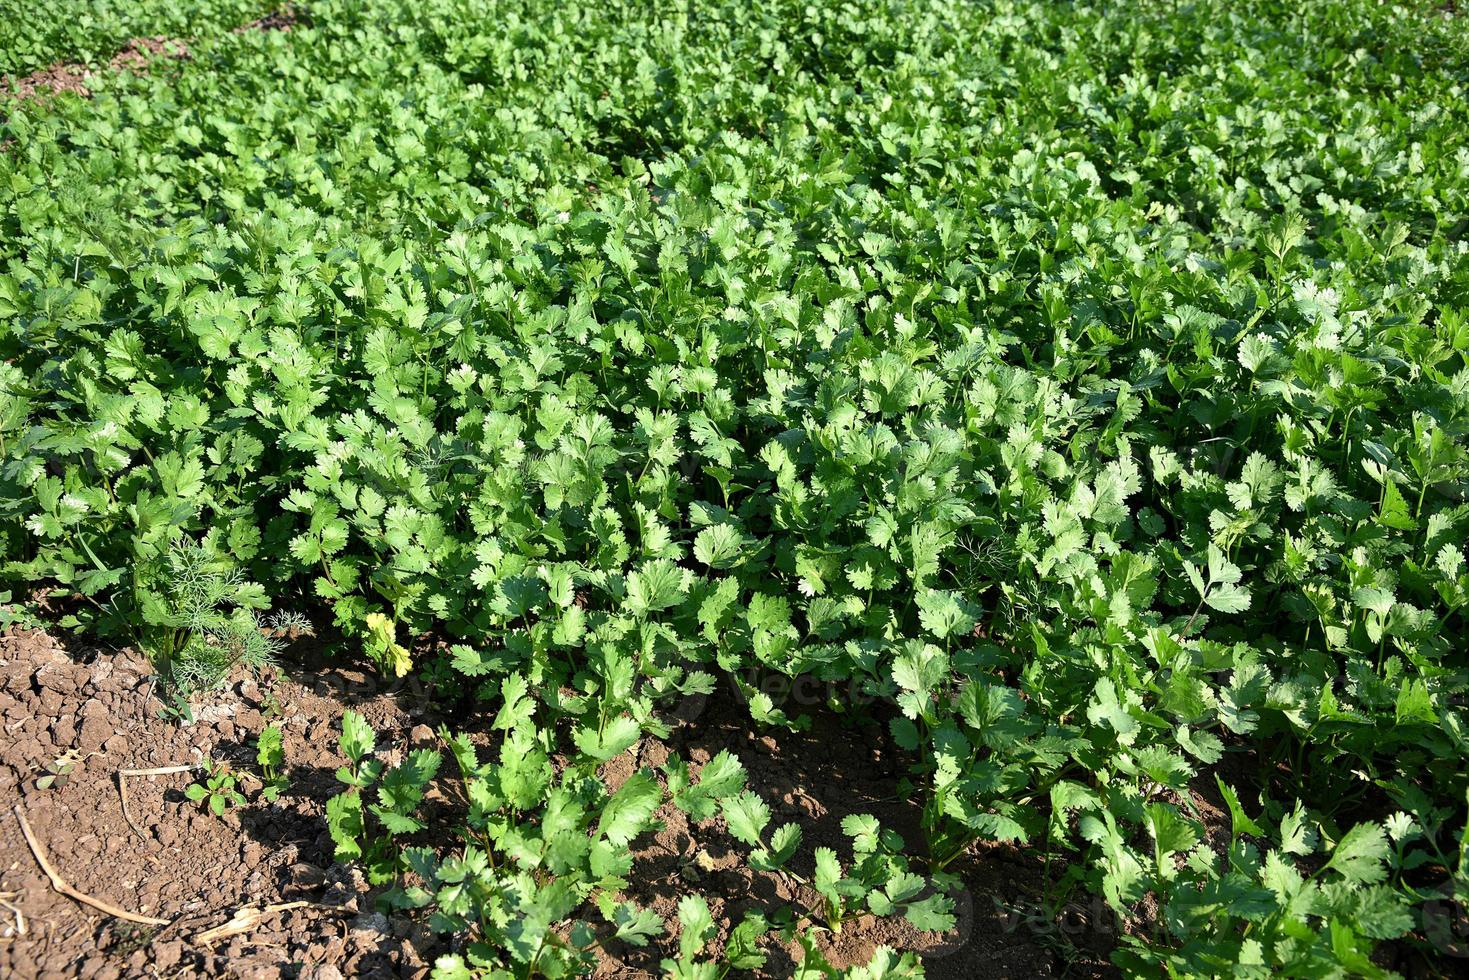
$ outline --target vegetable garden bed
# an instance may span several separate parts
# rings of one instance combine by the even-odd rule
[[[429,972],[445,978],[642,974],[877,978],[1044,974],[1373,976],[1451,973],[1465,949],[1469,535],[1469,40],[1459,18],[1429,3],[1102,4],[987,0],[554,5],[538,0],[323,0],[287,9],[231,0],[199,6],[185,57],[144,65],[113,57],[130,35],[174,30],[187,4],[94,7],[0,43],[12,77],[84,58],[86,90],[8,99],[0,141],[0,527],[6,741],[0,963],[16,973]]]

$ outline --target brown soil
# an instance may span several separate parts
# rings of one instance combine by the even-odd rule
[[[179,59],[188,58],[188,47],[183,41],[159,36],[132,39],[101,67],[75,63],[57,63],[14,80],[9,87],[9,97],[17,99],[28,99],[67,92],[75,93],[85,98],[90,96],[88,85],[100,70],[121,71],[141,71],[155,58],[160,56]]]
[[[422,975],[432,946],[427,934],[407,920],[391,923],[374,912],[361,877],[334,862],[322,810],[334,789],[335,737],[344,706],[353,705],[381,731],[380,744],[399,746],[415,732],[417,706],[402,697],[372,693],[368,676],[348,671],[301,671],[296,679],[261,682],[248,679],[194,707],[196,723],[186,727],[160,718],[146,662],[133,653],[89,650],[72,656],[44,632],[14,631],[0,638],[0,717],[5,733],[0,761],[0,892],[19,915],[0,905],[0,976],[27,978],[210,975],[245,977],[295,976],[298,966],[322,965],[360,976]],[[182,796],[190,774],[128,778],[129,811],[148,839],[138,838],[123,819],[116,770],[193,763],[206,756],[252,769],[255,735],[269,720],[283,726],[291,784],[280,800],[212,817]],[[127,910],[177,921],[153,930],[110,918],[52,890],[27,847],[10,807],[19,802],[53,866],[74,888]],[[290,911],[212,949],[190,942],[193,935],[229,920],[237,908],[304,900],[336,907]],[[48,764],[69,754],[81,759],[63,785],[38,788]]]
[[[244,33],[252,30],[269,31],[289,31],[298,24],[309,25],[308,13],[303,7],[293,4],[288,4],[256,20],[233,29],[235,33]]]
[[[0,970],[5,977],[164,977],[194,975],[254,977],[423,976],[445,946],[414,920],[375,913],[372,892],[355,872],[334,862],[323,806],[336,790],[336,739],[342,712],[349,706],[366,715],[390,761],[411,745],[430,743],[439,721],[424,691],[387,689],[373,674],[307,649],[296,651],[278,678],[241,678],[219,695],[195,701],[192,727],[162,719],[146,662],[131,651],[68,650],[46,633],[14,629],[0,641]],[[675,751],[699,765],[723,748],[739,756],[779,822],[800,820],[805,838],[793,870],[809,875],[812,847],[832,846],[844,860],[851,854],[838,825],[844,814],[868,812],[918,847],[917,804],[898,793],[900,759],[879,726],[845,728],[839,717],[824,713],[807,733],[757,734],[736,697],[722,693],[696,702],[667,742],[649,739],[603,768],[613,787],[639,767],[658,767]],[[823,933],[821,949],[837,965],[865,961],[878,944],[920,951],[930,978],[1108,976],[1109,920],[1101,906],[1069,910],[1060,924],[1038,914],[1042,866],[1026,852],[999,846],[978,850],[953,871],[964,878],[957,929],[946,935],[920,933],[902,920],[857,919],[835,937]],[[665,829],[637,840],[632,898],[676,927],[676,902],[692,889],[705,896],[725,935],[747,908],[813,908],[812,895],[787,876],[754,874],[718,819],[694,826],[669,805],[661,814]],[[290,786],[276,804],[260,802],[246,782],[249,805],[216,819],[182,796],[190,774],[127,778],[129,811],[147,839],[137,837],[124,820],[115,772],[217,759],[252,771],[255,735],[272,720],[283,727]],[[156,930],[121,922],[51,890],[9,810],[18,802],[56,869],[75,889],[130,911],[174,920]],[[229,919],[238,908],[304,900],[330,907],[292,910],[208,949],[192,937]],[[614,946],[600,967],[602,977],[653,977],[676,944],[670,938],[643,950]],[[800,948],[771,943],[765,976],[789,976]],[[41,789],[48,763],[78,759],[67,778]]]
[[[845,866],[850,861],[850,841],[839,828],[844,815],[867,813],[903,837],[909,854],[921,853],[920,803],[900,790],[903,760],[882,726],[870,720],[846,725],[840,715],[817,709],[808,732],[757,732],[737,694],[722,691],[680,713],[686,721],[666,742],[646,739],[633,756],[612,760],[602,776],[614,787],[640,766],[660,766],[675,752],[697,768],[723,749],[738,757],[750,776],[749,784],[772,808],[772,826],[795,820],[802,828],[802,844],[790,870],[809,880],[814,847],[831,847]],[[978,846],[948,870],[964,879],[964,889],[956,898],[957,928],[946,934],[920,932],[903,918],[878,919],[869,915],[845,923],[840,934],[817,930],[819,949],[835,967],[868,962],[878,945],[919,952],[930,980],[967,980],[977,977],[1113,976],[1115,972],[1105,959],[1113,944],[1110,916],[1102,905],[1068,908],[1059,922],[1040,914],[1045,868],[1033,855],[1007,845]],[[665,829],[635,843],[636,881],[628,897],[675,923],[678,898],[695,888],[703,894],[721,928],[720,941],[748,910],[770,912],[787,905],[805,927],[813,922],[804,912],[819,907],[818,895],[788,875],[756,873],[745,864],[748,848],[730,838],[720,817],[696,826],[669,803],[658,813]],[[621,965],[656,973],[660,957],[677,955],[674,936],[645,950],[624,950]],[[767,976],[788,976],[802,953],[798,944],[768,946]]]
[[[59,62],[18,78],[6,80],[10,83],[0,90],[0,96],[23,100],[69,92],[85,98],[91,97],[88,85],[100,71],[144,71],[153,59],[163,56],[174,59],[188,59],[190,50],[185,40],[160,36],[134,38],[129,41],[102,66],[72,62]],[[234,33],[254,31],[291,31],[295,26],[309,24],[308,12],[300,6],[288,4],[256,20],[235,28]]]

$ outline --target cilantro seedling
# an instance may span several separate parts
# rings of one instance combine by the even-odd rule
[[[257,740],[257,764],[260,769],[261,787],[261,797],[268,802],[274,802],[288,785],[284,767],[285,761],[283,734],[279,726],[272,724],[263,728]]]
[[[185,788],[185,796],[191,801],[202,804],[206,810],[216,816],[222,816],[227,810],[246,805],[246,798],[238,788],[238,775],[225,763],[205,759],[202,765],[205,777],[203,781],[192,783]]]

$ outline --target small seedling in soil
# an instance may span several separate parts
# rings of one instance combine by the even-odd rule
[[[185,790],[186,797],[192,801],[202,803],[216,816],[222,816],[227,809],[243,806],[247,801],[238,788],[238,776],[224,763],[215,763],[206,759],[203,764],[207,774],[203,782],[192,783]]]
[[[885,946],[878,946],[866,967],[847,972],[840,971],[830,963],[817,945],[815,937],[807,933],[798,933],[796,938],[803,950],[799,975],[803,977],[860,977],[872,980],[920,980],[925,976],[921,962],[913,952],[899,952]]]
[[[764,914],[750,911],[731,932],[721,956],[712,961],[700,960],[700,952],[717,931],[706,900],[699,894],[689,894],[681,900],[678,907],[680,930],[678,959],[664,959],[661,965],[665,975],[676,980],[721,980],[730,973],[757,970],[766,964],[766,956],[757,943],[772,929]]]
[[[414,750],[403,762],[386,771],[382,761],[371,757],[376,747],[375,734],[359,713],[349,710],[344,713],[339,748],[349,763],[337,770],[337,778],[348,788],[327,802],[327,820],[339,860],[360,860],[368,867],[368,880],[375,885],[391,881],[399,869],[399,859],[393,839],[396,834],[419,832],[424,827],[413,815],[442,760],[438,751]],[[363,795],[377,782],[380,805],[364,805]]]
[[[158,929],[150,926],[122,921],[117,921],[112,928],[113,941],[109,952],[120,958],[125,958],[138,951],[147,949],[151,944]]]
[[[177,693],[165,695],[166,699],[159,711],[159,716],[162,720],[173,722],[181,726],[190,726],[194,724],[195,720],[192,710],[187,698]]]
[[[826,922],[833,932],[841,933],[843,923],[865,909],[879,916],[890,916],[902,912],[913,925],[922,930],[944,932],[954,926],[952,899],[930,888],[929,880],[911,871],[903,853],[903,841],[896,833],[883,829],[875,818],[865,813],[843,818],[842,831],[852,839],[853,862],[845,872],[833,850],[824,847],[815,849],[816,868],[812,885],[824,900]]]
[[[71,749],[46,764],[46,774],[39,777],[36,782],[36,787],[43,790],[51,788],[59,788],[65,785],[83,758],[79,750]]]
[[[260,767],[262,787],[260,795],[266,802],[274,802],[289,784],[284,772],[284,759],[283,738],[281,730],[278,726],[272,724],[263,729],[257,740],[257,762]]]
[[[278,718],[283,714],[283,708],[274,689],[269,689],[263,692],[260,709],[260,714],[264,719],[271,720]]]

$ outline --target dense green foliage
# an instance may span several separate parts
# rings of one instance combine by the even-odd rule
[[[1019,840],[1071,863],[1056,887],[1097,890],[1130,928],[1117,962],[1139,974],[1374,974],[1373,943],[1436,956],[1426,902],[1469,892],[1463,835],[1469,779],[1464,541],[1469,534],[1469,64],[1463,27],[1447,16],[1362,2],[1091,5],[1041,2],[730,3],[681,11],[644,3],[322,0],[308,29],[201,42],[190,62],[103,84],[96,98],[14,106],[0,163],[1,531],[9,583],[54,582],[88,597],[87,625],[157,643],[172,627],[173,549],[201,546],[246,582],[218,613],[237,623],[260,607],[322,612],[394,674],[422,670],[496,720],[498,766],[451,742],[471,804],[463,853],[397,849],[441,758],[427,751],[384,773],[361,727],[344,735],[346,793],[333,801],[333,834],[384,881],[418,872],[394,899],[477,941],[444,969],[573,970],[592,938],[552,927],[598,910],[629,943],[655,926],[615,900],[621,849],[666,796],[723,820],[766,862],[800,845],[738,781],[689,803],[687,768],[641,773],[609,795],[595,766],[668,727],[660,712],[678,698],[735,683],[761,726],[803,725],[802,708],[761,694],[761,675],[802,673],[852,685],[908,752],[927,839],[894,854],[853,814],[854,853],[812,856],[831,926],[851,908],[943,918],[950,863],[977,839]],[[455,638],[451,656],[416,663],[409,638],[432,629]],[[1192,803],[1201,792],[1228,806],[1232,825],[1210,838]],[[697,945],[667,968],[679,976],[719,976]],[[906,976],[917,967],[892,955],[869,975]],[[683,934],[706,934],[692,896]]]
[[[100,63],[135,38],[158,36],[185,38],[232,29],[260,17],[283,5],[281,0],[47,0],[42,5],[28,0],[0,0],[0,75],[20,75],[61,62]]]

